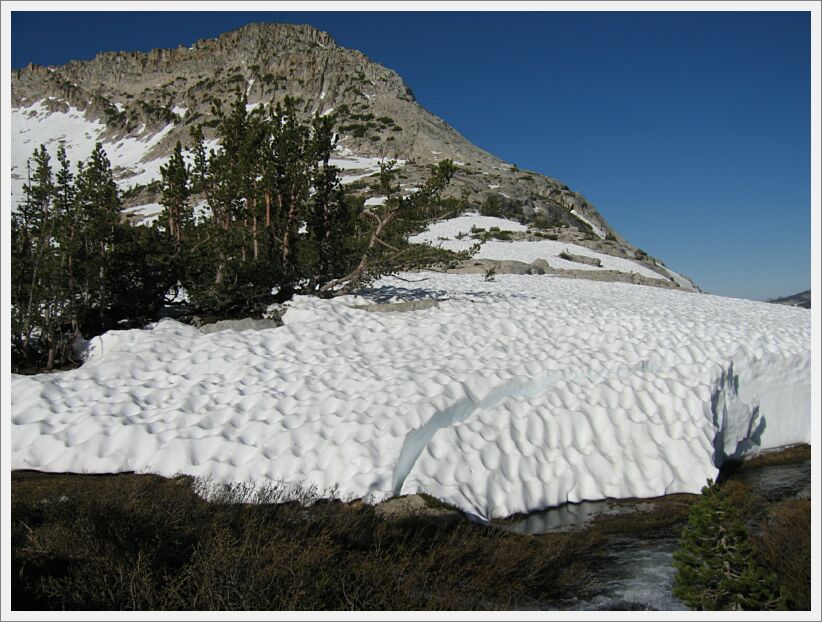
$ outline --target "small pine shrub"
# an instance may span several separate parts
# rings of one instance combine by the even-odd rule
[[[744,495],[731,484],[720,485],[708,480],[700,498],[691,509],[688,522],[681,536],[679,549],[674,553],[675,576],[673,594],[695,610],[760,610],[781,608],[785,605],[780,597],[775,574],[767,572],[757,560],[757,552],[744,519]]]

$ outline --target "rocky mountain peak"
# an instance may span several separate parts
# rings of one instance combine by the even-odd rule
[[[50,114],[78,115],[93,125],[95,138],[114,147],[134,140],[146,146],[139,162],[113,163],[130,207],[159,201],[157,180],[146,180],[149,170],[160,171],[157,163],[168,157],[177,141],[190,145],[192,128],[204,125],[206,138],[212,137],[212,104],[231,101],[241,92],[247,98],[249,108],[264,107],[290,97],[297,101],[298,112],[306,117],[317,114],[334,116],[340,154],[399,160],[403,164],[399,179],[405,188],[419,187],[428,174],[429,166],[443,159],[452,159],[458,168],[447,194],[470,208],[538,224],[551,238],[588,244],[599,250],[652,263],[656,262],[623,239],[582,195],[555,179],[508,164],[472,144],[445,121],[420,106],[406,82],[396,72],[370,60],[363,53],[337,45],[329,34],[307,25],[253,23],[213,38],[201,39],[192,45],[146,52],[113,51],[100,53],[91,61],[73,61],[61,67],[30,66],[12,72],[12,107],[42,122]],[[371,173],[350,176],[351,188],[369,198],[376,192]],[[18,184],[25,160],[36,145],[16,156]],[[26,145],[31,136],[21,138],[21,145]]]

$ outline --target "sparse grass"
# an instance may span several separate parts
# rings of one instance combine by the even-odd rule
[[[777,450],[763,452],[747,460],[743,464],[743,468],[747,469],[760,467],[787,464],[791,464],[806,461],[811,459],[811,447],[807,444],[802,444],[785,447]]]
[[[673,494],[648,500],[646,510],[632,511],[619,514],[606,514],[596,517],[592,521],[591,528],[605,535],[628,534],[633,533],[665,530],[674,533],[679,533],[686,522],[691,507],[698,497],[697,495],[681,494]],[[616,500],[615,505],[635,503],[635,500]]]
[[[562,534],[533,538],[466,522],[438,523],[419,518],[384,522],[370,507],[360,503],[316,502],[316,491],[306,491],[299,502],[267,503],[284,500],[285,488],[211,487],[208,503],[193,492],[191,478],[168,479],[151,475],[81,475],[14,472],[12,476],[12,605],[13,609],[168,610],[354,610],[489,609],[523,607],[585,593],[592,587],[586,556],[599,541],[596,535]]]

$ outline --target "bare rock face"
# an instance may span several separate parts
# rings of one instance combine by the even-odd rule
[[[532,223],[560,239],[603,246],[602,251],[630,257],[637,250],[621,237],[583,196],[555,179],[508,164],[472,144],[444,121],[422,108],[403,79],[397,73],[370,60],[360,52],[338,46],[328,34],[306,25],[276,24],[251,24],[213,39],[202,39],[189,48],[156,49],[147,53],[116,51],[100,53],[92,61],[73,61],[61,67],[28,66],[12,72],[12,107],[21,108],[43,101],[50,111],[75,109],[106,126],[102,138],[113,143],[125,137],[147,140],[164,132],[143,161],[169,156],[177,141],[191,145],[191,130],[212,118],[212,105],[233,101],[239,91],[247,96],[248,105],[268,107],[289,96],[297,99],[299,112],[307,117],[317,113],[334,116],[341,151],[355,155],[403,160],[398,180],[404,188],[418,187],[426,179],[430,165],[446,158],[455,161],[457,171],[445,194],[467,210],[482,208],[484,212]],[[124,198],[126,208],[159,202],[159,187],[150,183],[131,187]],[[377,194],[376,178],[367,176],[351,185],[352,191],[371,197]],[[208,126],[203,127],[206,138],[213,136]]]
[[[560,257],[569,261],[580,263],[588,265],[592,265],[597,267],[601,267],[601,261],[600,259],[572,253],[565,251],[560,254]]]

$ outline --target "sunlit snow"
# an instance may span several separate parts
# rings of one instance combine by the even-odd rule
[[[491,518],[579,500],[699,491],[724,458],[784,444],[810,441],[810,314],[803,309],[632,285],[534,276],[501,275],[489,283],[480,276],[418,273],[383,279],[359,298],[325,300],[297,297],[284,317],[282,329],[202,334],[194,328],[167,319],[146,330],[113,331],[91,340],[89,359],[79,370],[33,376],[12,376],[12,467],[51,471],[188,473],[221,481],[283,481],[328,489],[337,485],[343,495],[377,500],[394,494],[426,491],[481,517]],[[423,311],[383,314],[351,308],[345,303],[437,297],[440,306]]]
[[[593,251],[583,246],[568,242],[552,240],[527,240],[505,241],[492,239],[484,242],[474,257],[481,259],[504,260],[514,260],[530,263],[538,259],[545,259],[552,268],[568,270],[583,270],[594,271],[611,270],[628,273],[633,273],[650,278],[661,279],[665,277],[634,261]],[[488,230],[495,226],[502,231],[522,232],[527,230],[526,226],[514,221],[495,217],[482,216],[478,214],[468,214],[432,224],[422,233],[408,239],[414,243],[426,243],[455,251],[466,251],[479,242],[470,236],[473,227],[478,230]],[[601,260],[601,267],[569,260],[560,256],[564,253],[575,255],[580,255]]]

